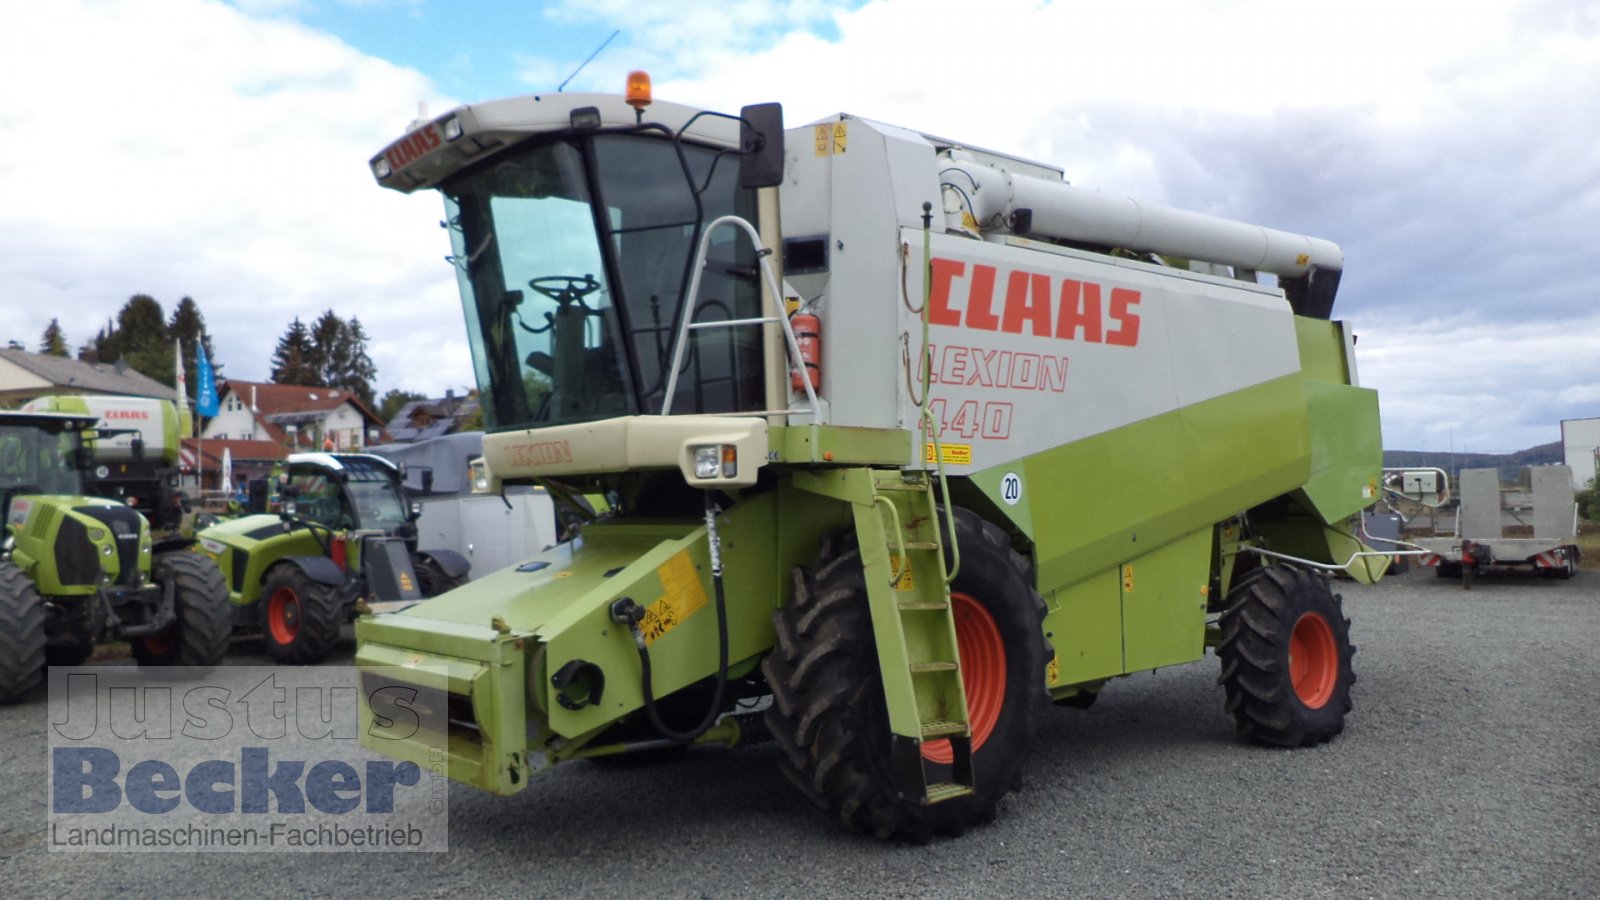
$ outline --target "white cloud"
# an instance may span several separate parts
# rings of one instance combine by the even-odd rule
[[[1444,2],[1211,0],[1196,3],[873,0],[855,9],[835,0],[678,0],[672,4],[563,0],[548,7],[552,31],[577,23],[624,32],[570,89],[616,90],[628,68],[651,70],[659,97],[726,111],[752,101],[782,100],[791,127],[841,110],[1056,163],[1078,184],[1335,239],[1348,257],[1337,313],[1356,323],[1363,380],[1381,391],[1389,447],[1510,449],[1553,440],[1558,419],[1600,414],[1594,302],[1600,295],[1600,103],[1600,7],[1557,0],[1491,0],[1466,8]],[[415,116],[417,100],[445,109],[425,75],[372,58],[291,19],[315,8],[308,0],[56,0],[7,19],[0,43],[0,317],[0,337],[33,343],[54,314],[80,344],[135,291],[153,294],[168,307],[187,294],[201,303],[230,375],[261,378],[273,343],[294,314],[310,320],[327,308],[360,317],[371,335],[382,386],[439,390],[471,380],[461,321],[434,196],[403,196],[375,187],[364,163]],[[518,63],[529,86],[548,90],[592,51],[533,36]],[[496,60],[454,59],[449,66],[489,70]],[[452,27],[493,28],[492,21],[451,18]],[[419,0],[375,0],[416,12]]]
[[[223,5],[195,0],[83,3],[64,0],[35,6],[0,30],[0,81],[7,139],[0,151],[0,287],[9,297],[0,309],[0,336],[34,345],[48,318],[59,315],[71,341],[81,345],[136,291],[153,295],[169,310],[184,295],[195,297],[217,341],[219,358],[234,377],[264,378],[270,349],[293,316],[309,320],[327,308],[362,319],[383,384],[429,387],[470,379],[463,329],[440,237],[430,226],[439,216],[436,197],[403,197],[376,187],[365,162],[403,129],[421,99],[445,107],[422,75],[373,58],[286,19],[257,19]]]

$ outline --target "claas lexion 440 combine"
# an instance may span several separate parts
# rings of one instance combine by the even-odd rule
[[[1085,707],[1116,676],[1219,656],[1228,709],[1245,737],[1281,747],[1315,745],[1341,732],[1354,680],[1348,624],[1327,574],[1374,580],[1387,560],[1362,545],[1355,520],[1377,495],[1381,463],[1377,395],[1356,385],[1351,328],[1330,318],[1343,253],[1325,241],[1072,187],[1050,166],[845,114],[785,132],[777,103],[723,115],[650,100],[646,75],[634,73],[626,95],[543,94],[460,107],[413,127],[370,162],[381,186],[441,192],[487,429],[476,489],[535,482],[568,499],[604,494],[611,510],[584,526],[581,537],[403,613],[361,618],[356,631],[363,678],[409,668],[448,694],[412,739],[363,738],[389,755],[447,765],[450,778],[509,795],[558,762],[682,744],[774,739],[780,768],[806,797],[853,830],[916,839],[988,819],[1017,776],[1048,703]]]

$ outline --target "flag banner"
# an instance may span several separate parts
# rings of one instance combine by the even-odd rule
[[[203,343],[197,343],[196,353],[198,390],[196,406],[196,411],[200,416],[213,417],[219,413],[220,409],[214,374],[204,349]]]

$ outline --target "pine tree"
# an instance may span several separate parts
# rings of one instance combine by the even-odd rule
[[[216,379],[220,382],[223,378],[221,373],[222,365],[218,358],[202,314],[197,304],[192,298],[185,296],[179,301],[167,323],[168,332],[172,338],[178,340],[182,349],[186,379],[192,390],[198,384],[196,344],[204,347],[208,361],[211,365]]]
[[[160,303],[148,295],[138,294],[130,298],[117,315],[115,322],[97,335],[93,346],[100,362],[110,364],[121,361],[131,368],[155,380],[169,384],[174,383],[175,377],[171,340]]]
[[[325,386],[315,359],[316,351],[310,331],[299,318],[295,317],[285,334],[280,338],[271,360],[271,379],[274,383],[318,387]]]
[[[39,351],[42,354],[63,357],[71,357],[71,352],[63,331],[57,318],[52,318],[42,335]]]

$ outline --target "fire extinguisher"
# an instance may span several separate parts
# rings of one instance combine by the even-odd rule
[[[791,316],[790,321],[799,351],[800,361],[811,384],[813,391],[820,391],[820,320],[815,314],[801,311]],[[804,393],[805,389],[801,373],[798,369],[791,372],[791,383],[793,390]]]

